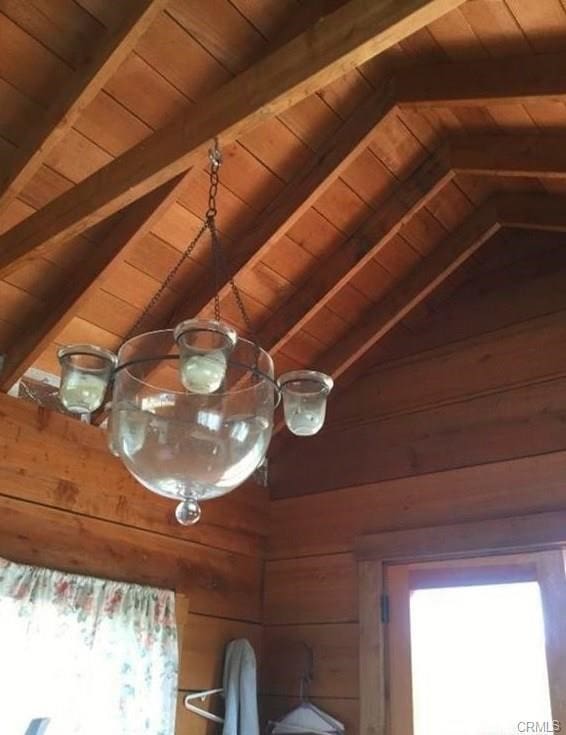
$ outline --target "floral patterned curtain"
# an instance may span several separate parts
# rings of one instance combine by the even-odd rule
[[[45,735],[174,735],[178,659],[174,601],[174,592],[69,574],[13,563],[0,559],[0,734],[5,735],[24,735],[27,726],[33,717],[51,718]]]

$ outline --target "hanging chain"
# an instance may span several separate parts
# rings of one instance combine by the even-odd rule
[[[215,285],[214,302],[214,318],[218,323],[221,319],[220,304],[220,272],[222,268],[222,255],[220,242],[217,231],[216,222],[217,208],[216,201],[219,183],[219,169],[222,162],[222,157],[218,145],[217,139],[215,137],[214,146],[209,152],[210,166],[210,182],[208,200],[208,208],[206,214],[206,223],[211,235],[211,242]]]
[[[240,292],[233,277],[229,273],[221,242],[216,225],[216,216],[217,212],[216,199],[219,182],[219,170],[222,160],[221,153],[218,147],[218,142],[215,137],[214,147],[210,152],[211,167],[208,211],[206,216],[211,234],[215,276],[215,319],[220,322],[220,275],[222,274],[229,283],[238,308],[242,316],[245,327],[249,335],[255,337],[253,326],[247,312]]]
[[[168,274],[163,282],[134,324],[124,339],[125,342],[135,335],[141,325],[144,321],[147,315],[159,301],[164,292],[173,280],[181,267],[190,256],[202,236],[208,228],[208,223],[204,222],[194,238],[189,244],[178,262]]]
[[[209,152],[210,163],[208,205],[203,224],[193,239],[188,245],[178,262],[168,274],[166,278],[136,321],[124,339],[124,343],[135,335],[149,313],[160,300],[164,292],[172,282],[181,267],[190,256],[201,238],[207,230],[210,230],[215,284],[214,305],[214,317],[215,321],[221,321],[220,298],[221,283],[220,278],[222,274],[229,283],[233,294],[247,330],[250,335],[254,336],[254,331],[239,290],[232,276],[229,276],[220,239],[216,225],[217,205],[217,196],[219,184],[219,171],[222,161],[222,156],[218,145],[218,141],[215,137],[213,146]]]

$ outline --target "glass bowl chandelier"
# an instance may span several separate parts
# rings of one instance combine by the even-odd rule
[[[183,525],[195,524],[201,517],[200,502],[229,493],[244,482],[264,461],[273,431],[275,409],[282,398],[286,426],[297,436],[315,435],[324,425],[327,397],[333,386],[332,377],[312,370],[291,371],[275,379],[273,359],[254,339],[245,339],[221,319],[218,286],[224,266],[222,249],[216,226],[216,203],[221,157],[216,140],[210,156],[210,185],[208,209],[200,229],[125,339],[117,354],[103,348],[86,344],[69,345],[60,349],[58,355],[61,368],[60,401],[67,411],[78,414],[91,414],[102,407],[111,388],[107,433],[109,448],[140,483],[153,492],[178,501],[175,518]],[[141,324],[206,231],[210,232],[216,290],[214,301],[214,319],[188,319],[171,329],[138,333]],[[249,334],[253,336],[253,329],[234,279],[229,278],[231,288]]]

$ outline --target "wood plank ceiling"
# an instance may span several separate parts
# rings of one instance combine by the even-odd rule
[[[367,350],[500,227],[565,230],[566,165],[566,3],[561,0],[407,0],[381,6],[406,9],[414,26],[399,25],[399,44],[342,74],[325,75],[333,59],[317,55],[319,46],[303,46],[317,93],[304,84],[295,104],[276,105],[258,122],[226,135],[219,198],[219,224],[229,261],[260,339],[274,354],[278,371],[312,365],[346,378]],[[75,187],[134,147],[183,117],[189,127],[168,128],[181,136],[213,101],[230,118],[234,86],[277,48],[285,59],[285,44],[328,13],[374,12],[375,3],[358,0],[174,0],[162,1],[60,0],[39,5],[31,0],[7,0],[0,5],[0,164],[5,172],[0,217],[0,352],[7,356],[1,384],[5,391],[30,364],[57,374],[56,349],[66,342],[93,342],[116,349],[198,228],[207,203],[206,157],[201,154],[187,175],[179,165],[172,180],[136,202],[128,193],[119,200],[127,209],[108,218],[89,215],[98,207]],[[210,312],[209,254],[206,241],[180,270],[145,324],[162,327],[188,315]],[[67,202],[72,203],[72,237],[50,237]],[[245,331],[229,289],[222,289],[223,318]],[[28,252],[26,243],[41,244],[43,223],[50,245]],[[352,65],[380,50],[379,45],[351,57]],[[215,130],[204,128],[202,149]],[[110,181],[105,171],[96,182]],[[40,215],[31,215],[57,200]],[[409,27],[421,29],[405,37]]]

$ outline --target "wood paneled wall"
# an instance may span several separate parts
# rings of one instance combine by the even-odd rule
[[[264,685],[266,716],[283,712],[297,688],[303,662],[298,641],[312,645],[315,660],[314,701],[346,722],[348,735],[359,734],[358,697],[358,576],[354,550],[355,539],[363,534],[531,514],[566,509],[566,251],[534,250],[529,246],[515,263],[510,252],[491,253],[492,261],[477,261],[468,277],[451,286],[452,292],[413,317],[414,331],[394,334],[385,349],[377,350],[370,370],[330,406],[331,424],[321,437],[294,449],[292,443],[274,460],[275,498],[271,504],[272,521],[265,572]]]
[[[374,357],[375,364],[348,389],[338,394],[329,407],[329,421],[325,430],[308,442],[291,439],[271,463],[273,497],[307,494],[534,455],[566,449],[566,249],[534,241],[528,249],[521,240],[523,257],[509,263],[516,242],[514,234],[508,242],[498,240],[486,261],[475,262],[467,281],[448,284],[448,294],[412,317],[411,326],[398,330]]]
[[[221,681],[224,645],[234,637],[247,637],[261,654],[261,579],[268,504],[266,492],[251,486],[205,506],[203,521],[194,529],[180,527],[173,518],[173,504],[142,489],[107,450],[102,430],[36,407],[30,403],[0,394],[0,555],[19,562],[172,588],[188,597],[188,616],[179,621],[183,629],[179,692],[216,687]],[[179,734],[203,735],[215,731],[210,725],[179,707]]]

